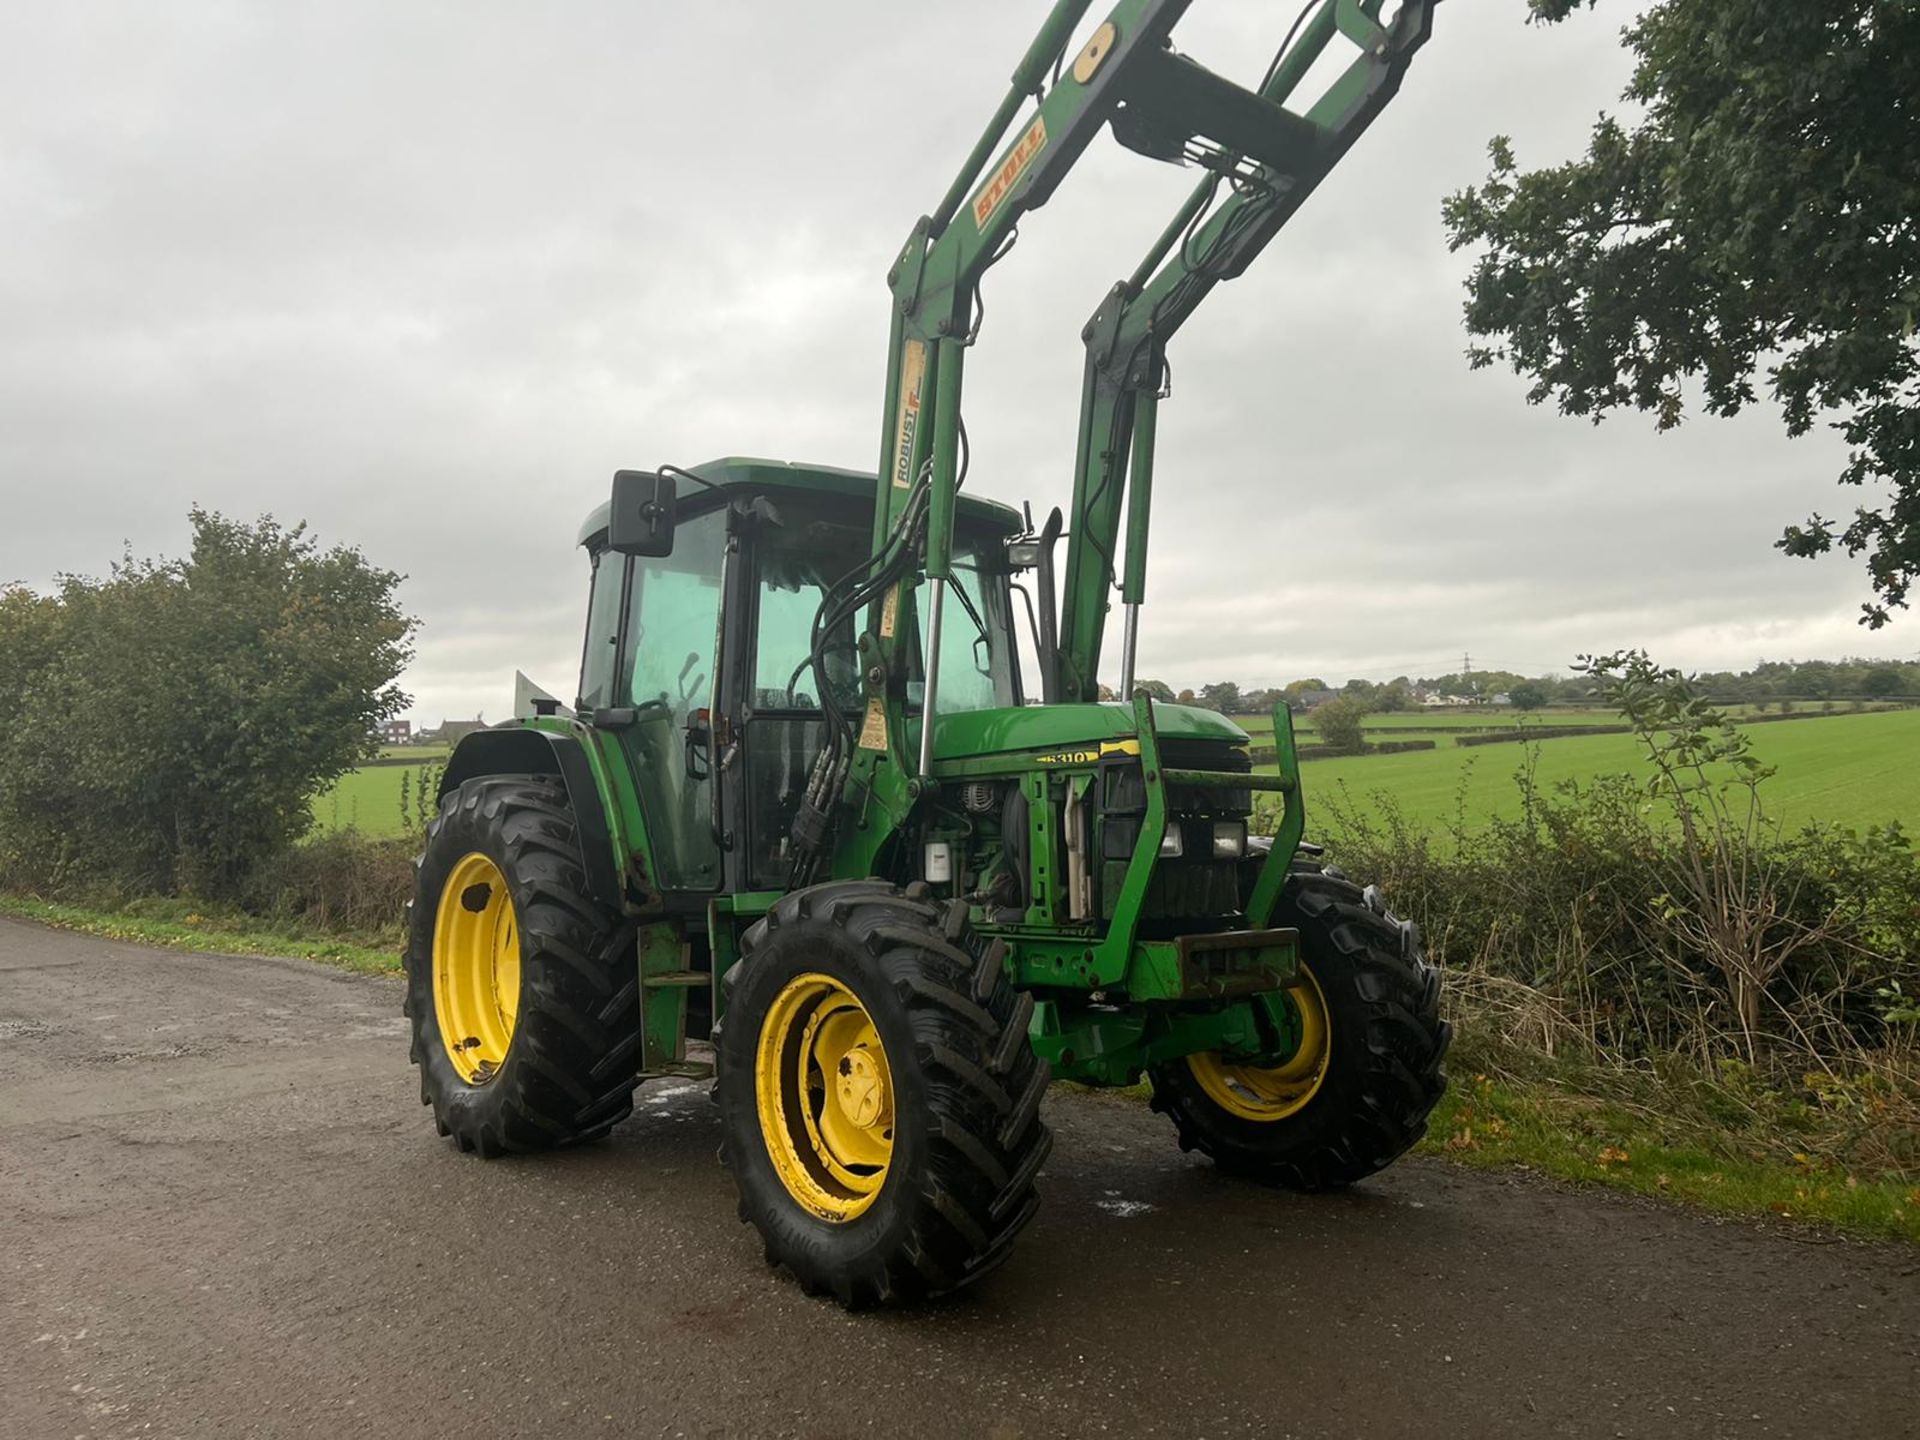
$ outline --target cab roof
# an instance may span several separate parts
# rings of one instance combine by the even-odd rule
[[[685,468],[722,492],[768,489],[814,492],[872,501],[878,486],[877,476],[870,472],[752,457],[726,457]],[[1024,523],[1019,511],[998,502],[963,494],[957,500],[957,519],[1001,531],[1014,532]],[[578,544],[592,545],[608,529],[609,505],[603,502],[590,513],[579,532]],[[704,492],[681,482],[680,503],[685,505]]]

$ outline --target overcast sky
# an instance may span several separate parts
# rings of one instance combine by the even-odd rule
[[[423,622],[409,684],[416,718],[507,713],[514,667],[571,695],[585,592],[575,530],[616,469],[745,453],[871,468],[877,451],[888,264],[914,220],[943,192],[1044,11],[1041,0],[956,4],[348,3],[12,3],[0,16],[0,577],[43,586],[59,571],[102,572],[126,539],[142,554],[182,551],[189,505],[297,519],[407,575],[404,602]],[[1459,311],[1467,258],[1446,253],[1439,200],[1484,175],[1487,137],[1508,131],[1528,164],[1567,158],[1625,81],[1620,0],[1557,30],[1524,26],[1525,0],[1450,0],[1399,98],[1249,275],[1217,291],[1172,347],[1175,395],[1162,409],[1154,542],[1139,671],[1182,685],[1445,673],[1470,651],[1477,666],[1563,671],[1578,652],[1636,644],[1687,667],[1920,649],[1913,619],[1871,636],[1854,624],[1867,583],[1852,561],[1791,562],[1770,547],[1784,523],[1848,509],[1831,436],[1788,442],[1772,410],[1657,437],[1639,416],[1596,427],[1527,406],[1513,376],[1467,370]],[[1100,141],[987,283],[988,325],[967,368],[973,490],[1043,509],[1068,498],[1084,319],[1138,257],[1192,180]],[[1183,50],[1245,83],[1257,79],[1291,7],[1205,0],[1177,31]]]

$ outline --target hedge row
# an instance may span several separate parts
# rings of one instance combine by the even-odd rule
[[[1592,735],[1631,733],[1632,726],[1623,724],[1608,724],[1571,727],[1531,727],[1491,733],[1465,733],[1458,736],[1455,743],[1461,746],[1474,746]],[[1789,722],[1817,718],[1832,718],[1843,713],[1871,713],[1864,710],[1850,711],[1807,710],[1782,714],[1758,714],[1737,717],[1734,722],[1740,728],[1759,723]]]
[[[1303,760],[1348,756],[1356,754],[1375,755],[1437,749],[1437,742],[1429,740],[1410,740],[1372,743],[1359,752],[1346,751],[1326,744],[1307,744],[1296,746],[1296,758]],[[1251,748],[1248,755],[1254,765],[1275,763],[1278,751],[1271,746]]]
[[[1459,746],[1473,746],[1504,743],[1511,743],[1586,735],[1596,735],[1630,733],[1632,727],[1622,724],[1572,727],[1537,727],[1481,734],[1461,734],[1454,743]]]

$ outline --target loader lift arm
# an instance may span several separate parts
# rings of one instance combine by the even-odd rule
[[[817,636],[858,606],[868,617],[860,644],[864,716],[834,718],[834,736],[809,789],[813,818],[794,832],[799,854],[819,855],[837,801],[865,808],[875,799],[899,818],[929,785],[943,601],[951,575],[954,499],[964,475],[961,400],[964,356],[977,331],[979,282],[1012,245],[1021,217],[1044,203],[1105,124],[1125,146],[1155,159],[1196,162],[1208,171],[1133,274],[1112,288],[1083,332],[1086,356],[1062,608],[1054,653],[1039,656],[1045,701],[1093,700],[1122,516],[1129,495],[1123,595],[1128,617],[1122,693],[1131,689],[1134,621],[1143,595],[1157,402],[1164,384],[1166,342],[1219,281],[1237,277],[1283,226],[1392,98],[1411,59],[1430,34],[1434,0],[1402,0],[1390,23],[1379,18],[1389,0],[1309,0],[1256,92],[1227,81],[1173,50],[1169,36],[1192,0],[1121,0],[1070,62],[1064,53],[1091,0],[1058,0],[1012,75],[1011,87],[935,210],[917,222],[888,275],[893,299],[871,561],[840,595],[823,604]],[[1341,36],[1358,52],[1304,115],[1284,103]],[[921,580],[927,581],[927,648],[916,754],[910,754],[909,670],[916,654]]]
[[[1382,0],[1330,0],[1312,10],[1297,40],[1273,66],[1259,94],[1276,108],[1287,100],[1338,32],[1358,42],[1362,52],[1305,114],[1311,133],[1290,164],[1262,161],[1230,178],[1217,170],[1199,184],[1133,274],[1113,287],[1083,330],[1086,357],[1058,654],[1048,699],[1091,700],[1097,697],[1097,673],[1114,572],[1123,496],[1129,501],[1121,595],[1126,611],[1119,693],[1132,695],[1138,611],[1144,591],[1157,404],[1164,387],[1166,343],[1220,281],[1238,277],[1290,219],[1394,96],[1409,62],[1430,35],[1433,0],[1407,0],[1389,27],[1377,24]],[[1213,206],[1224,181],[1233,193]]]

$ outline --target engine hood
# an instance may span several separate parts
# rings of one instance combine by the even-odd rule
[[[1135,735],[1133,707],[1125,702],[1095,702],[1000,708],[940,715],[935,723],[933,753],[935,761],[964,759],[990,754],[1084,746],[1131,738]],[[1152,708],[1156,732],[1163,738],[1208,740],[1244,745],[1250,739],[1245,731],[1219,713],[1193,706],[1155,702]]]

